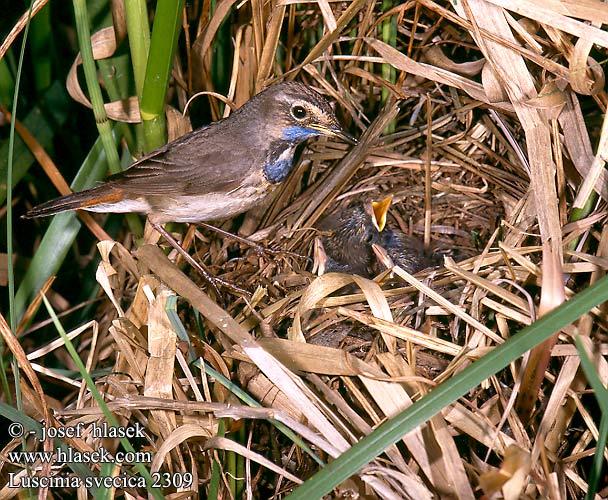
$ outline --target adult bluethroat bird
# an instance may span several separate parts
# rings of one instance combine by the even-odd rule
[[[315,260],[320,274],[327,272],[340,272],[360,275],[366,277],[372,277],[387,267],[398,265],[410,273],[414,273],[431,265],[421,242],[406,235],[400,230],[387,226],[387,214],[393,197],[390,196],[379,202],[368,202],[347,207],[328,216],[319,223],[318,228],[324,235],[315,242]]]
[[[160,225],[166,222],[188,222],[193,223],[225,219],[241,214],[258,204],[286,178],[292,169],[296,147],[308,139],[321,135],[338,137],[352,143],[354,139],[341,128],[329,101],[306,84],[286,82],[271,86],[255,96],[227,118],[198,129],[179,138],[135,162],[124,172],[111,176],[103,183],[91,189],[61,197],[36,206],[26,214],[26,218],[47,216],[70,210],[79,209],[95,212],[134,212],[146,214],[153,227],[173,244],[177,244]],[[199,267],[181,247],[176,247],[192,265]]]

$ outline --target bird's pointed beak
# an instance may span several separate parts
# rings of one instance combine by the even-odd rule
[[[393,199],[393,195],[389,195],[389,196],[382,200],[377,202],[372,202],[372,206],[373,214],[372,221],[377,229],[382,232],[386,224],[386,220],[388,211]]]
[[[335,137],[339,138],[351,144],[356,145],[358,142],[356,138],[350,134],[344,131],[342,127],[337,123],[328,126],[317,124],[309,126],[323,135]]]

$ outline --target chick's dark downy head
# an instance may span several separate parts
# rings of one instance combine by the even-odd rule
[[[387,268],[398,265],[410,273],[414,273],[431,265],[421,241],[408,236],[398,229],[387,227],[387,213],[392,201],[392,195],[381,201],[354,205],[326,217],[319,225],[322,235],[315,244],[315,260],[320,274],[327,272],[340,272],[372,277]]]
[[[385,220],[385,216],[380,216],[376,211],[376,203],[366,203],[351,206],[331,214],[320,222],[319,227],[322,235],[317,245],[317,256],[321,256],[320,261],[320,275],[324,272],[341,272],[368,276],[372,271],[371,267],[373,255],[372,245],[381,243],[381,230],[384,224],[378,224],[378,219]]]

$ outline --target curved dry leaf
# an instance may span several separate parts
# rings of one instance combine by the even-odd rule
[[[363,40],[379,53],[383,58],[385,63],[392,65],[397,69],[423,77],[427,79],[455,87],[461,89],[474,99],[491,104],[504,110],[513,111],[512,104],[506,102],[495,103],[486,94],[484,89],[480,84],[456,74],[431,65],[417,62],[410,58],[391,46],[379,40],[367,37]]]
[[[96,270],[96,279],[114,306],[120,318],[124,316],[124,312],[118,300],[113,293],[113,289],[117,288],[117,272],[109,261],[108,258],[109,254],[104,251],[102,243],[108,243],[107,241],[105,242],[100,242],[100,251],[102,258]]]
[[[518,20],[518,24],[527,32],[531,35],[533,35],[537,34],[540,28],[540,24],[535,21],[531,19],[526,18],[522,18]]]
[[[339,273],[328,273],[320,276],[311,282],[309,286],[305,289],[299,302],[294,320],[294,328],[298,328],[301,332],[301,321],[305,322],[312,311],[322,299],[328,296],[337,290],[353,282],[353,277],[351,276]]]
[[[275,338],[261,338],[257,340],[263,348],[292,371],[301,371],[334,376],[353,376],[362,374],[356,367],[356,358],[343,350],[330,347]]]
[[[516,500],[521,498],[528,483],[527,477],[531,469],[531,462],[530,453],[515,445],[511,445],[506,449],[504,459],[500,469],[482,474],[479,478],[480,485],[486,494],[490,496],[501,490],[505,500]]]
[[[380,287],[377,282],[355,275],[353,277],[356,284],[360,287],[363,292],[372,312],[375,317],[391,322],[393,321],[393,319],[389,304]],[[390,353],[396,353],[396,338],[381,331],[381,335]]]
[[[105,240],[96,244],[100,253],[101,259],[96,272],[96,278],[111,301],[118,313],[119,317],[123,317],[125,314],[120,305],[118,299],[114,296],[113,289],[119,288],[116,281],[118,278],[118,273],[110,261],[110,256],[115,249],[120,263],[136,278],[140,277],[139,271],[133,258],[129,252],[118,242],[111,240]]]
[[[456,73],[467,76],[474,76],[480,73],[485,64],[485,58],[474,61],[470,61],[462,63],[457,63],[448,58],[438,45],[434,45],[423,51],[423,55],[426,60],[427,61],[437,67]]]
[[[558,86],[554,80],[552,80],[545,83],[543,87],[540,91],[537,96],[527,100],[524,104],[543,111],[543,114],[547,120],[557,119],[566,103],[566,97],[563,91]]]
[[[150,473],[158,472],[164,461],[165,456],[182,443],[188,439],[196,437],[209,438],[211,437],[210,431],[198,425],[192,424],[186,424],[177,428],[168,435],[156,452],[150,468]]]
[[[584,95],[596,95],[604,89],[605,81],[605,75],[602,66],[584,51],[588,49],[582,45],[577,43],[573,52],[573,56],[570,62],[570,70],[571,74],[570,83],[574,91]],[[589,72],[594,76],[591,80],[588,76]],[[591,47],[594,45],[590,42],[587,42]]]
[[[104,104],[104,107],[108,118],[117,121],[129,123],[140,123],[141,119],[137,97],[133,96],[127,99]],[[95,33],[91,36],[91,43],[93,51],[93,56],[95,60],[111,57],[116,52],[116,42],[114,28],[109,26]],[[92,104],[80,86],[77,73],[78,66],[82,63],[82,58],[79,52],[67,76],[66,86],[69,94],[76,101],[92,110]]]
[[[482,69],[481,79],[483,87],[487,95],[491,102],[505,102],[509,100],[506,92],[491,65],[486,63]]]
[[[128,250],[120,243],[110,239],[100,241],[97,245],[98,250],[103,260],[109,262],[110,254],[114,252],[120,263],[134,278],[139,279],[140,275],[136,262],[129,250]]]
[[[604,88],[605,80],[605,76],[602,67],[589,55],[594,46],[594,40],[581,37],[576,42],[570,59],[571,85],[574,91],[586,95],[595,95]],[[601,28],[603,22],[594,17],[591,23],[594,27]],[[589,81],[587,68],[595,78],[591,81]],[[599,4],[595,7],[606,10],[605,5]],[[586,67],[589,63],[589,68]]]
[[[379,285],[375,281],[367,279],[354,274],[353,278],[355,282],[363,292],[372,312],[375,317],[388,321],[392,321],[393,319],[390,307],[382,290]]]
[[[238,443],[227,438],[221,437],[215,437],[207,440],[204,446],[205,450],[214,449],[222,449],[228,451],[232,451],[269,469],[276,473],[285,477],[291,481],[301,485],[303,481],[275,464],[267,459]]]
[[[189,117],[185,115],[175,108],[171,106],[166,106],[165,110],[167,126],[167,131],[168,141],[170,142],[184,135],[192,130],[192,125]]]
[[[577,17],[590,21],[601,19],[603,23],[608,23],[608,9],[606,5],[600,2],[593,2],[593,7],[588,3],[585,7],[584,2],[559,2],[555,1],[547,2],[540,2],[529,0],[487,0],[492,4],[565,32],[580,38],[588,39],[603,47],[608,47],[608,34],[604,31],[572,18]]]

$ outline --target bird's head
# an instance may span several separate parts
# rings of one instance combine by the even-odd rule
[[[355,140],[352,136],[344,131],[337,119],[334,110],[328,100],[309,86],[295,82],[283,82],[270,87],[259,94],[261,111],[266,117],[266,121],[274,134],[279,139],[294,143],[298,143],[313,137],[321,135],[337,137],[354,144]]]

